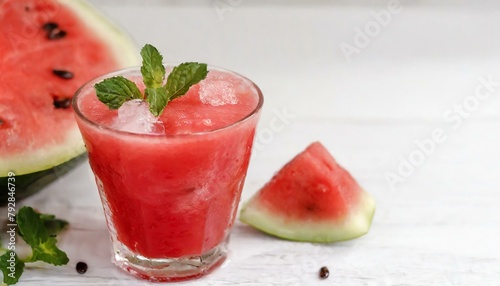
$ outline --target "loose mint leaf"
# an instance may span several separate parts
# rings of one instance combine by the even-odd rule
[[[188,92],[189,88],[193,85],[199,82],[205,78],[208,73],[207,66],[208,65],[200,63],[192,62],[186,62],[188,63],[183,63],[175,67],[169,75],[167,79],[166,88],[168,96],[168,101],[172,100],[183,95]]]
[[[149,103],[149,109],[152,114],[157,117],[162,113],[164,109],[167,104],[168,100],[166,89],[164,87],[161,87],[157,88],[146,88],[145,90],[147,102]]]
[[[132,99],[143,99],[142,95],[135,83],[121,76],[116,76],[104,80],[96,84],[95,83],[96,94],[99,100],[105,104],[111,109],[117,109],[125,102]]]
[[[57,241],[55,237],[52,237],[45,225],[39,213],[35,212],[32,207],[24,206],[19,211],[17,215],[17,223],[21,234],[26,243],[30,245],[32,249],[32,256],[29,262],[42,261],[55,265],[63,265],[68,264],[69,260],[66,254],[55,245]]]
[[[141,50],[142,61],[141,72],[143,77],[143,81],[147,88],[157,88],[162,86],[165,76],[166,72],[163,63],[163,57],[155,47],[147,43]]]
[[[24,270],[25,263],[19,258],[15,252],[11,251],[7,251],[7,252],[0,256],[0,269],[3,274],[3,282],[8,285],[12,285],[17,283]]]

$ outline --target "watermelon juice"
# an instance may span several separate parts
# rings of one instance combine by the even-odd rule
[[[88,151],[90,165],[94,173],[114,247],[115,254],[114,261],[118,266],[141,277],[155,281],[180,280],[203,275],[221,263],[227,255],[227,239],[234,221],[249,161],[254,134],[263,98],[259,88],[248,79],[228,71],[211,69],[206,79],[190,88],[187,94],[170,102],[156,122],[150,123],[151,116],[132,118],[139,110],[111,110],[97,99],[93,85],[105,78],[120,75],[130,78],[141,87],[142,81],[139,70],[135,68],[112,73],[89,82],[77,91],[73,104],[78,124]],[[136,107],[146,103],[132,102]]]

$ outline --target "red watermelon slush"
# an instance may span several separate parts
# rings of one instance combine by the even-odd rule
[[[120,75],[127,77],[143,88],[139,69],[128,69],[103,76],[84,85],[77,93],[73,102],[76,118],[88,151],[90,165],[94,173],[114,247],[116,264],[138,276],[155,281],[180,280],[204,275],[224,260],[227,254],[227,239],[235,218],[248,166],[255,130],[263,100],[262,94],[257,86],[247,79],[234,73],[217,69],[211,69],[206,79],[190,88],[187,94],[170,102],[156,122],[151,123],[151,114],[143,118],[134,114],[144,112],[144,106],[139,110],[111,110],[97,99],[93,85],[105,78]],[[136,102],[131,105],[144,105],[147,103]]]

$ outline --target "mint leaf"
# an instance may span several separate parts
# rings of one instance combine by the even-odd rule
[[[36,211],[35,211],[39,216],[47,230],[49,232],[49,236],[55,236],[65,229],[69,224],[67,221],[60,219],[56,218],[55,215],[49,214],[42,214]],[[22,233],[18,230],[18,235],[22,237],[23,237]]]
[[[94,85],[98,99],[105,104],[111,109],[117,109],[125,102],[132,99],[143,99],[142,95],[135,83],[121,76],[117,76],[106,79]]]
[[[39,214],[40,218],[43,222],[48,231],[50,236],[55,236],[65,229],[69,224],[67,221],[60,219],[56,218],[55,215],[49,214]]]
[[[12,285],[17,283],[24,270],[25,263],[19,258],[15,252],[11,251],[7,251],[7,252],[0,256],[0,269],[3,274],[3,282],[8,285]]]
[[[204,79],[208,73],[207,66],[208,65],[200,63],[192,62],[187,62],[179,65],[175,67],[169,75],[165,87],[167,91],[169,101],[181,96],[188,92],[189,88]]]
[[[39,261],[43,261],[50,264],[57,266],[62,265],[66,265],[69,261],[69,259],[64,251],[60,250],[56,245],[57,241],[55,237],[51,237],[44,241],[40,241],[37,245],[33,247],[33,253],[30,262]]]
[[[141,50],[142,61],[141,72],[143,77],[143,81],[147,88],[157,88],[163,86],[163,81],[165,77],[166,72],[163,63],[163,58],[157,49],[153,46],[147,43]]]
[[[19,230],[25,242],[31,246],[32,250],[32,256],[29,262],[42,261],[55,265],[62,265],[67,264],[69,260],[66,254],[56,246],[57,239],[51,235],[45,226],[40,214],[36,212],[30,207],[24,205],[19,211],[16,217]]]
[[[145,90],[147,102],[149,103],[149,109],[152,114],[157,117],[162,113],[168,102],[166,89],[164,87],[161,87],[157,88],[146,88]]]

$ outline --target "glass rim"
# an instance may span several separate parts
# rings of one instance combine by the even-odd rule
[[[76,115],[86,123],[98,129],[107,131],[118,134],[129,136],[157,138],[167,138],[184,137],[207,135],[229,129],[246,121],[256,116],[262,108],[264,99],[261,89],[253,81],[238,73],[219,67],[208,65],[208,70],[215,70],[230,73],[247,81],[250,83],[257,93],[258,99],[258,103],[252,111],[244,117],[229,124],[212,130],[187,133],[177,134],[158,134],[138,133],[121,130],[104,125],[89,119],[80,109],[78,105],[78,99],[85,89],[92,87],[95,84],[107,78],[120,75],[124,75],[129,72],[136,71],[140,73],[140,66],[134,66],[116,70],[96,77],[86,82],[77,89],[72,99],[72,107]],[[171,68],[178,64],[164,63],[165,68]]]

